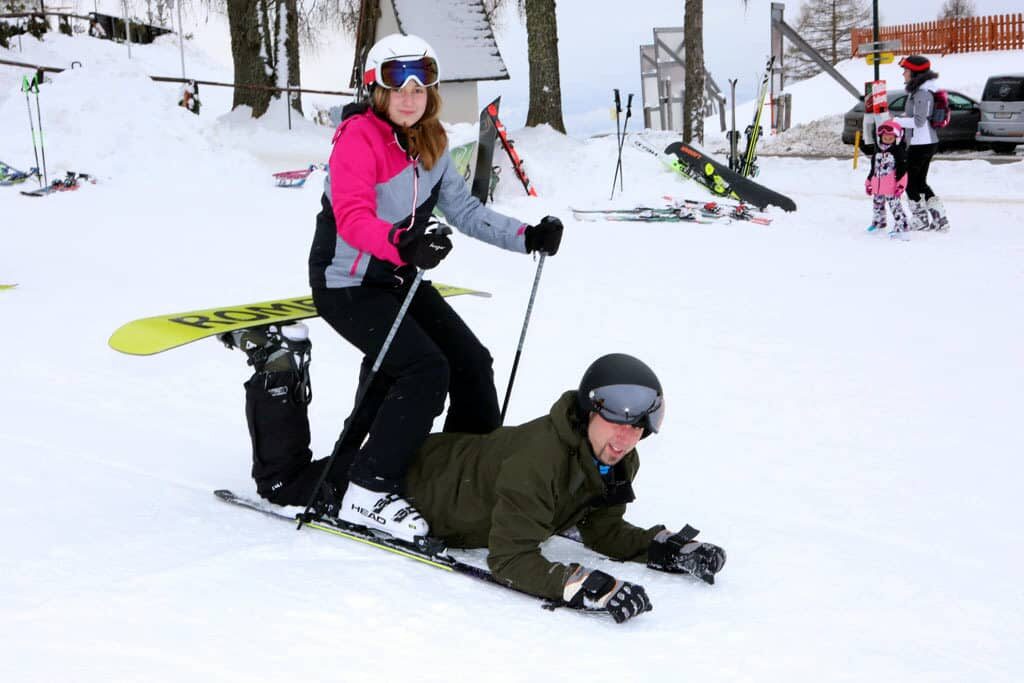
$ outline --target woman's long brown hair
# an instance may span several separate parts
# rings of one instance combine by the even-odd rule
[[[427,87],[427,107],[420,120],[411,127],[401,127],[408,140],[408,151],[411,156],[417,157],[426,169],[430,170],[442,155],[448,143],[447,135],[439,119],[442,103],[437,87]],[[372,95],[372,102],[375,112],[383,118],[389,120],[387,114],[391,90],[381,87],[376,87]]]

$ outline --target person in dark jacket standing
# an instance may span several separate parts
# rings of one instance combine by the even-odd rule
[[[474,198],[450,158],[446,133],[440,121],[440,65],[431,46],[416,36],[393,34],[378,41],[367,54],[364,76],[370,101],[346,106],[334,138],[323,198],[309,257],[309,278],[316,309],[330,326],[365,355],[360,380],[362,386],[419,271],[436,267],[453,247],[448,237],[430,229],[435,207],[444,213],[446,222],[473,237],[513,252],[557,254],[563,229],[560,220],[549,216],[532,226],[487,208]],[[419,286],[375,377],[347,421],[346,442],[335,446],[339,456],[326,476],[329,485],[348,485],[338,515],[345,521],[381,530],[409,543],[429,533],[429,525],[405,497],[402,482],[408,464],[449,400],[444,431],[483,434],[500,426],[500,415],[490,353],[434,287]],[[248,421],[253,443],[253,473],[260,494],[278,504],[305,504],[312,496],[326,459],[312,463],[308,445],[308,341],[301,325],[235,336],[233,343],[249,353],[258,373],[246,384]],[[329,489],[315,492],[329,512],[338,508]],[[293,429],[268,429],[283,416],[290,415]],[[278,355],[278,362],[256,364],[253,353],[265,358]]]
[[[452,547],[488,547],[488,565],[496,577],[516,589],[571,604],[607,610],[619,622],[650,610],[651,603],[643,588],[581,565],[551,562],[541,554],[540,545],[549,538],[575,526],[584,545],[615,559],[646,563],[649,568],[675,573],[690,573],[710,583],[725,564],[726,552],[716,545],[694,541],[697,532],[688,526],[676,534],[659,525],[644,530],[623,520],[627,504],[635,499],[632,484],[639,468],[638,441],[661,429],[665,406],[661,384],[653,371],[639,359],[625,354],[610,354],[595,360],[583,375],[578,390],[564,392],[547,415],[518,426],[501,428],[487,435],[438,434],[428,437],[405,477],[410,498],[429,521],[433,534]]]
[[[931,70],[930,60],[921,55],[911,55],[900,60],[907,93],[904,116],[895,118],[905,132],[908,149],[907,156],[908,180],[906,191],[910,203],[914,230],[949,230],[949,224],[943,203],[928,184],[928,175],[930,163],[938,148],[938,136],[930,122],[934,106],[934,93],[938,88],[937,84],[938,74]]]

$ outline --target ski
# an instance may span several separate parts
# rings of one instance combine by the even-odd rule
[[[569,606],[563,601],[543,598],[515,589],[493,576],[490,571],[461,561],[452,556],[440,541],[435,540],[436,549],[427,551],[383,534],[378,535],[364,527],[350,524],[336,518],[301,519],[301,526],[360,543],[404,557],[443,571],[459,574],[542,601],[542,607],[549,610]],[[299,524],[301,515],[290,516],[279,507],[266,502],[240,496],[228,490],[222,489],[213,492],[218,499],[230,504],[258,512],[274,519]],[[571,608],[582,612],[604,612],[600,610],[583,608]]]
[[[0,283],[0,290],[8,290],[16,288],[18,286],[17,283],[5,284]]]
[[[670,168],[682,176],[696,181],[714,194],[762,209],[769,205],[778,206],[786,211],[796,211],[796,204],[789,198],[740,175],[724,166],[693,147],[679,142],[674,142],[667,147],[664,154],[658,151],[639,138],[632,138],[631,143],[638,149],[658,158]]]
[[[307,295],[261,302],[167,314],[139,319],[124,324],[113,333],[108,342],[110,347],[123,353],[134,355],[150,355],[162,352],[212,336],[231,331],[270,324],[283,324],[319,316],[311,296]],[[433,286],[445,297],[464,295],[491,297],[488,292],[434,282]]]
[[[724,222],[729,223],[728,217],[724,215],[716,215],[710,216],[692,208],[683,206],[677,207],[641,207],[617,209],[605,209],[589,210],[570,208],[575,219],[585,221],[625,221],[648,222],[687,222],[705,224]]]
[[[78,190],[81,185],[81,180],[95,185],[96,181],[90,174],[70,172],[62,179],[52,181],[49,185],[36,190],[28,191],[21,191],[21,195],[36,197],[46,196],[54,193],[72,191]]]
[[[746,178],[758,175],[759,169],[757,165],[756,147],[762,133],[761,118],[775,59],[772,55],[767,62],[765,73],[760,86],[759,94],[755,102],[755,109],[752,124],[745,131],[747,142],[738,173]]]
[[[703,185],[714,194],[748,203],[762,209],[769,205],[774,205],[788,212],[795,211],[797,207],[793,200],[733,171],[693,146],[680,142],[674,142],[666,147],[665,153],[671,156],[670,166],[681,174],[694,180]]]
[[[277,172],[272,174],[275,180],[276,186],[281,187],[295,188],[302,187],[313,171],[327,171],[327,164],[311,164],[308,168],[298,170]]]
[[[498,132],[494,121],[497,117],[501,97],[499,96],[481,111],[479,122],[479,131],[477,149],[477,155],[471,189],[471,194],[484,204],[493,194],[493,188],[498,176],[492,175],[494,147]]]
[[[523,185],[527,193],[531,196],[537,196],[537,193],[523,167],[523,163],[498,116],[498,99],[487,106],[485,110],[496,130],[497,136],[503,148],[506,152],[511,162],[513,170]]]
[[[738,220],[742,220],[763,225],[770,225],[772,219],[765,215],[756,213],[746,204],[742,203],[720,202],[711,201],[711,202],[688,199],[681,199],[670,196],[663,196],[674,207],[679,207],[696,209],[707,215],[727,217]]]
[[[21,171],[1,161],[0,162],[0,186],[9,186],[22,183],[31,178],[40,176],[38,168],[33,167],[27,172]]]

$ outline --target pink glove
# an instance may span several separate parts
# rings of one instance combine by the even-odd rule
[[[901,178],[897,180],[894,196],[898,198],[902,196],[907,186],[908,174],[904,174]]]
[[[872,185],[872,178],[868,177],[865,181],[865,191],[868,196],[872,196],[874,193]]]

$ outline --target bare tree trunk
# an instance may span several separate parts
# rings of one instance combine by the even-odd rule
[[[699,144],[703,144],[704,102],[704,88],[705,82],[703,40],[703,0],[685,0],[684,17],[684,45],[685,77],[683,111],[683,141],[688,143],[696,140]]]
[[[565,133],[562,112],[557,39],[556,0],[525,0],[528,41],[530,100],[526,126],[533,126],[547,124],[560,132]]]
[[[297,0],[284,0],[284,8],[286,20],[285,57],[287,64],[287,85],[297,88],[301,86],[299,40],[299,15],[297,5]],[[302,113],[301,97],[296,93],[294,98],[290,104],[297,112]]]
[[[268,72],[263,45],[264,38],[260,20],[265,14],[262,0],[227,0],[235,83],[271,86],[275,85],[273,74]],[[252,116],[257,119],[266,112],[272,95],[272,91],[244,88],[234,88],[233,108],[244,105],[252,107]]]

